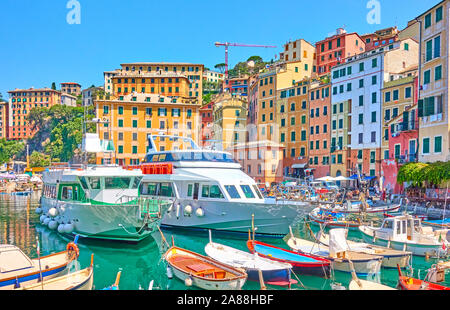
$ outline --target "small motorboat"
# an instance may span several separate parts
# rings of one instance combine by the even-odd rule
[[[443,286],[435,283],[410,277],[404,276],[403,276],[400,268],[398,268],[399,276],[398,284],[397,288],[404,290],[450,290],[450,287]]]
[[[77,246],[78,237],[76,237],[74,242],[68,243],[67,250],[38,258],[31,259],[16,246],[7,244],[0,245],[0,290],[5,290],[17,288],[20,286],[32,284],[39,281],[46,280],[62,275],[66,270],[67,265],[72,261],[77,259],[79,255],[79,250]]]
[[[251,254],[228,246],[213,242],[212,241],[210,231],[210,242],[205,247],[205,251],[208,256],[216,260],[236,268],[244,268],[248,276],[248,280],[255,281],[259,281],[259,270],[261,270],[264,282],[271,285],[289,286],[298,283],[297,281],[291,278],[292,265],[287,263],[275,261],[267,258],[261,257],[256,253]]]
[[[431,220],[422,220],[422,224],[428,226],[430,226],[436,228],[446,229],[450,229],[450,218],[445,218],[447,219]]]
[[[331,211],[322,210],[321,208],[314,208],[309,214],[309,218],[313,224],[323,225],[327,228],[347,228],[351,230],[357,230],[361,223],[355,219],[349,219],[347,214]]]
[[[65,275],[42,281],[42,282],[21,286],[18,288],[14,288],[17,290],[92,290],[93,284],[93,261],[94,253],[91,256],[91,262],[90,266],[84,269],[70,273]]]
[[[362,225],[359,229],[365,242],[405,251],[411,251],[413,255],[424,256],[435,256],[444,257],[448,255],[448,249],[450,244],[447,238],[449,231],[448,229],[433,230],[433,227],[422,227],[420,219],[407,214],[398,216],[385,218],[382,223],[381,227],[377,227]]]
[[[330,260],[334,269],[340,271],[349,273],[352,271],[351,266],[351,262],[353,262],[355,271],[358,275],[365,276],[372,274],[379,274],[383,257],[378,255],[355,252],[350,250],[346,242],[345,233],[345,229],[332,229],[330,232],[330,246],[323,245],[318,242],[314,242],[296,237],[294,237],[291,232],[291,236],[287,242],[288,246],[293,250],[306,254],[312,254]]]
[[[208,290],[240,290],[247,280],[247,273],[242,269],[235,268],[194,252],[173,246],[164,254],[164,258],[172,269],[175,276],[185,282],[186,286],[190,286],[194,285],[200,288]]]
[[[254,240],[247,240],[247,246],[251,253],[256,253],[260,256],[279,262],[288,263],[293,266],[294,271],[307,275],[314,275],[329,278],[330,276],[330,268],[331,262],[327,259],[315,255],[300,253],[288,250]]]
[[[411,260],[412,252],[408,251],[397,250],[385,247],[373,245],[368,243],[358,242],[353,241],[346,239],[350,251],[382,256],[383,258],[382,267],[391,268],[395,268],[399,264],[402,269],[408,267]],[[319,232],[316,237],[317,241],[326,246],[329,246],[330,242],[330,235],[323,232]],[[349,231],[345,231],[345,235],[347,235]]]
[[[353,263],[351,262],[350,264],[352,276],[352,280],[349,284],[349,290],[396,290],[396,289],[376,282],[365,280],[363,280],[358,278],[354,269]]]

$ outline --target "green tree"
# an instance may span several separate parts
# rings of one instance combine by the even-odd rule
[[[54,81],[51,86],[51,89],[56,90],[56,84]]]
[[[213,67],[218,70],[220,71],[218,72],[224,73],[226,65],[225,63],[218,63],[220,64],[217,64]]]
[[[12,140],[8,141],[5,139],[0,139],[0,164],[3,164],[8,163],[12,160],[16,159],[17,156],[24,150],[25,146],[25,145],[22,141],[18,141]]]
[[[51,163],[50,156],[36,151],[32,151],[34,152],[30,155],[30,167],[46,167],[50,165]]]

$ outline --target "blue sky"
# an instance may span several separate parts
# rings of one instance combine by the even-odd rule
[[[230,47],[230,66],[253,55],[259,55],[268,61],[282,50],[283,44],[290,40],[302,38],[312,43],[321,40],[335,32],[338,27],[345,27],[348,32],[369,33],[379,29],[397,25],[402,30],[410,20],[437,4],[441,0],[378,0],[381,4],[381,24],[368,24],[366,17],[370,10],[366,6],[369,0],[274,1],[262,0],[257,1],[172,0],[165,1],[143,0],[78,0],[81,5],[81,24],[69,25],[65,19],[70,10],[66,6],[69,0],[0,0],[0,93],[7,98],[7,91],[17,88],[50,87],[52,82],[58,83],[71,81],[80,83],[84,88],[94,84],[98,86],[103,84],[103,71],[118,69],[121,62],[154,61],[202,63],[211,68],[218,63],[224,62],[224,47],[214,47],[215,41],[253,44],[276,45],[277,49]]]

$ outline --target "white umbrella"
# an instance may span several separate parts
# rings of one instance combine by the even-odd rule
[[[335,181],[336,179],[334,177],[328,176],[327,176],[320,178],[316,179],[316,180],[329,182],[331,181]]]
[[[352,179],[343,176],[339,176],[334,179],[337,181],[345,181],[350,180]]]

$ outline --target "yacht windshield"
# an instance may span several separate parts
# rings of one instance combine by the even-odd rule
[[[231,199],[240,199],[241,197],[239,193],[234,185],[225,185],[225,189],[226,189]]]
[[[130,185],[131,178],[129,177],[105,177],[105,189],[128,189]]]
[[[200,152],[187,151],[183,152],[172,152],[160,154],[148,154],[145,159],[145,162],[149,163],[154,162],[162,162],[185,161],[201,161],[222,162],[233,163],[235,162],[232,155],[226,153],[218,152],[206,152],[208,151]]]
[[[254,190],[260,199],[263,199],[263,197],[258,188],[257,185],[254,184],[253,187]]]
[[[244,193],[244,194],[246,197],[247,198],[255,198],[255,197],[250,187],[251,186],[245,185],[241,185],[241,188]]]
[[[221,191],[218,185],[202,185],[202,197],[205,198],[224,198],[224,196]]]

